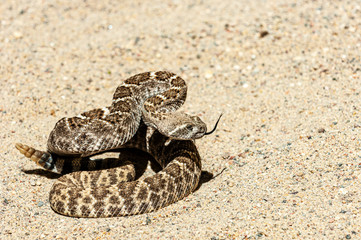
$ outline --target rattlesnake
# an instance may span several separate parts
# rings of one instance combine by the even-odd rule
[[[164,71],[143,73],[132,76],[119,85],[114,94],[111,106],[92,110],[71,118],[62,118],[57,122],[48,139],[47,151],[40,151],[26,145],[18,143],[16,147],[19,151],[45,169],[57,173],[68,173],[57,179],[52,188],[49,195],[50,204],[53,210],[61,214],[76,217],[107,217],[139,214],[153,211],[162,208],[183,198],[189,194],[197,187],[201,172],[201,160],[193,140],[211,133],[216,129],[218,120],[213,130],[207,133],[206,125],[198,116],[191,116],[179,111],[175,112],[184,102],[186,98],[187,88],[184,80],[173,73]],[[135,176],[134,165],[128,161],[122,162],[120,166],[114,168],[115,162],[111,161],[94,161],[89,158],[95,154],[122,148],[136,148],[150,153],[163,169],[154,175],[140,180],[134,180]],[[104,170],[97,170],[100,166]]]

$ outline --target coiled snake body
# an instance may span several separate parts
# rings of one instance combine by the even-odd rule
[[[201,160],[193,140],[206,135],[206,126],[200,118],[176,111],[185,101],[187,88],[184,80],[175,74],[163,71],[138,74],[125,80],[116,90],[114,94],[112,104],[108,107],[92,110],[71,118],[63,118],[57,122],[49,137],[47,151],[40,151],[23,144],[16,144],[16,148],[23,154],[45,169],[58,173],[68,173],[57,179],[50,192],[49,198],[52,209],[61,214],[76,217],[107,217],[140,214],[160,209],[183,198],[188,195],[197,187],[201,172]],[[163,169],[152,176],[136,181],[134,165],[128,161],[122,162],[121,166],[114,168],[112,161],[93,161],[89,157],[95,154],[121,148],[136,148],[150,153]],[[105,169],[96,170],[100,167]]]

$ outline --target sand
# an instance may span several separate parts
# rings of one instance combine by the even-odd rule
[[[361,1],[315,1],[263,0],[153,1],[3,1],[0,6],[0,122],[1,134],[0,157],[0,239],[345,239],[361,239],[361,192],[360,188],[361,162],[360,132],[361,126],[361,78]],[[220,113],[224,114],[216,133],[196,141],[203,160],[203,170],[215,177],[203,183],[197,191],[180,201],[156,212],[137,216],[101,219],[80,219],[65,217],[54,213],[49,206],[48,193],[55,180],[42,173],[35,164],[19,154],[13,146],[17,141],[45,150],[48,135],[57,120],[65,116],[73,116],[83,111],[108,105],[115,89],[121,80],[138,73],[152,70],[169,70],[182,76],[188,82],[189,94],[183,110],[200,116],[209,126],[213,125]]]

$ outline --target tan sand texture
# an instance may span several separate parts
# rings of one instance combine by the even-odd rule
[[[151,1],[128,0],[120,1],[15,1],[3,0],[0,5],[0,170],[0,239],[361,239],[361,134],[361,78],[361,1],[327,1],[263,0]],[[198,190],[183,200],[156,212],[137,216],[105,219],[80,219],[65,217],[54,213],[49,206],[48,194],[55,175],[44,174],[35,164],[18,153],[14,146],[17,141],[45,150],[47,138],[56,121],[65,116],[73,116],[86,110],[109,105],[115,89],[121,80],[137,73],[154,70],[167,70],[177,73],[187,81],[189,90],[183,110],[198,115],[211,127],[222,112],[224,114],[216,132],[197,141],[197,145],[203,160],[203,170],[216,177],[202,183]]]

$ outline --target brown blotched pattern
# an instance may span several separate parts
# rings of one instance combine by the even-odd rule
[[[58,173],[70,173],[62,176],[54,183],[49,196],[51,206],[54,211],[64,215],[76,217],[107,217],[131,215],[153,211],[162,208],[183,198],[192,192],[198,184],[201,171],[201,164],[200,157],[193,140],[202,137],[206,131],[206,125],[197,117],[193,117],[183,113],[175,112],[185,101],[187,88],[184,80],[170,72],[161,71],[141,73],[127,79],[116,89],[111,106],[99,109],[90,110],[75,117],[61,119],[50,134],[48,141],[48,152],[40,151],[22,144],[16,144],[16,148],[23,154],[45,169]],[[150,154],[163,167],[161,171],[150,177],[140,180],[135,180],[136,172],[132,162],[127,161],[117,164],[113,161],[91,161],[88,156],[101,152],[117,149],[118,148],[137,148]],[[133,154],[128,156],[129,160],[138,161]]]
[[[61,119],[50,134],[48,141],[48,150],[59,155],[78,155],[85,156],[90,155],[107,150],[118,148],[132,138],[138,128],[142,113],[146,112],[151,110],[142,110],[144,105],[151,105],[155,106],[152,110],[157,110],[156,104],[162,106],[162,102],[153,102],[152,97],[159,96],[165,101],[173,101],[172,111],[178,109],[183,103],[185,99],[186,84],[183,80],[172,73],[163,71],[158,72],[151,72],[141,73],[131,77],[124,81],[116,90],[113,96],[113,101],[111,106],[100,109],[96,109],[85,112],[75,117]],[[174,92],[170,95],[163,98],[162,94],[170,91]]]
[[[54,184],[50,193],[50,202],[53,209],[57,212],[65,215],[77,217],[107,217],[131,215],[149,212],[165,207],[183,198],[191,193],[197,187],[201,171],[201,164],[200,157],[192,140],[183,141],[179,140],[175,140],[166,145],[168,138],[156,131],[150,136],[140,138],[137,136],[144,136],[148,127],[142,127],[138,131],[135,137],[127,143],[127,147],[134,146],[149,146],[148,152],[156,152],[153,156],[164,168],[163,170],[154,175],[141,180],[134,181],[134,174],[125,174],[133,171],[130,164],[116,168],[91,172],[75,172],[63,176]],[[150,140],[146,144],[146,139]],[[135,142],[140,140],[143,142]]]

